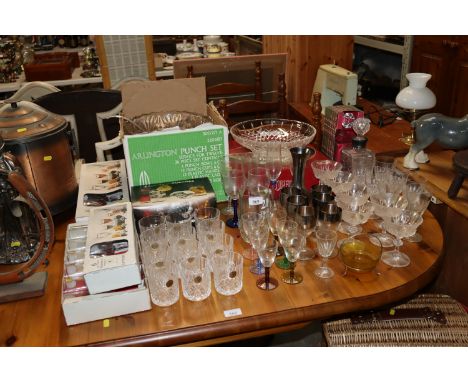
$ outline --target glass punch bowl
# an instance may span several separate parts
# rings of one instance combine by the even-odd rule
[[[232,136],[236,142],[260,156],[267,151],[269,147],[276,144],[281,146],[281,157],[290,161],[291,157],[289,149],[295,147],[303,147],[308,145],[314,139],[316,132],[316,128],[307,123],[293,120],[283,119],[265,118],[263,119],[257,119],[240,122],[232,126],[230,130]]]

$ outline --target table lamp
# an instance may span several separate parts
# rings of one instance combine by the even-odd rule
[[[398,106],[412,112],[412,121],[416,120],[416,114],[418,111],[430,109],[434,107],[436,103],[436,98],[434,94],[426,85],[432,76],[431,74],[425,73],[409,73],[405,75],[409,82],[409,85],[400,91],[397,96],[395,101]],[[411,145],[415,142],[414,129],[412,127],[412,134],[400,139],[406,144]]]

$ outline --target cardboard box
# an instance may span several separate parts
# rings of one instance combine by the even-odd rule
[[[88,230],[87,225],[75,224],[70,224],[67,229],[62,286],[62,294],[61,298],[63,311],[65,319],[67,325],[73,325],[96,320],[143,311],[151,309],[151,305],[149,291],[144,280],[137,286],[105,293],[90,295],[86,285],[82,281],[83,273],[70,274],[70,258],[81,264],[82,260],[75,260],[76,247],[75,242],[85,237]]]
[[[106,292],[140,284],[141,280],[135,234],[135,230],[131,203],[127,202],[93,209],[89,218],[84,261],[84,278],[90,294]]]
[[[182,111],[196,113],[206,116],[207,115],[212,119],[214,124],[228,127],[226,122],[219,113],[213,103],[206,104],[206,86],[204,77],[190,78],[157,81],[130,82],[123,85],[121,90],[122,94],[122,112],[125,117],[131,118],[145,114],[157,112]]]
[[[179,209],[188,207],[194,210],[197,208],[208,207],[216,207],[216,197],[210,182],[208,178],[200,178],[186,181],[170,182],[156,184],[148,186],[131,187],[131,199],[136,222],[143,217],[157,213],[168,213],[177,211]]]
[[[80,179],[77,206],[75,217],[76,222],[83,223],[87,223],[91,210],[97,207],[130,201],[129,196],[127,174],[126,168],[124,160],[116,160],[114,161],[100,162],[85,164],[81,165]],[[93,206],[85,204],[93,204]]]
[[[325,109],[325,119],[322,131],[322,141],[321,150],[325,155],[331,159],[338,160],[342,149],[347,146],[346,139],[338,143],[342,146],[337,147],[336,135],[338,131],[343,130],[344,136],[349,137],[349,147],[351,144],[351,138],[356,135],[353,131],[351,125],[355,119],[364,117],[364,112],[361,110],[353,106],[343,105],[337,106],[330,106]]]

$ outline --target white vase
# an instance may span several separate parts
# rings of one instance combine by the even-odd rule
[[[404,109],[419,110],[431,109],[436,105],[436,98],[434,94],[426,85],[429,80],[432,76],[426,73],[408,73],[406,76],[409,82],[409,86],[400,91],[396,98],[396,104]]]

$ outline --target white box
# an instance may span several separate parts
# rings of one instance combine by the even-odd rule
[[[80,179],[77,206],[75,217],[76,222],[81,223],[87,223],[90,211],[98,206],[109,205],[117,203],[130,201],[129,196],[127,173],[124,160],[116,160],[114,161],[100,162],[85,164],[81,165]],[[94,202],[96,206],[85,205],[85,201],[89,203]]]
[[[62,307],[65,319],[67,325],[73,325],[86,322],[128,314],[151,309],[151,305],[149,291],[143,280],[139,285],[121,290],[92,295],[88,294],[86,286],[78,283],[71,286],[66,284],[74,281],[67,273],[67,260],[76,250],[72,244],[77,240],[81,240],[86,234],[88,229],[86,225],[78,224],[70,224],[67,229],[64,264],[62,283]],[[80,279],[78,275],[75,279]]]
[[[62,307],[65,319],[67,325],[71,325],[108,318],[147,310],[151,309],[151,305],[149,292],[143,281],[141,284],[136,287],[127,290],[104,293],[95,295],[77,296],[79,297],[62,295]]]
[[[92,209],[89,218],[84,263],[84,278],[90,294],[106,292],[140,284],[141,278],[135,236],[135,230],[131,203],[127,202]]]

